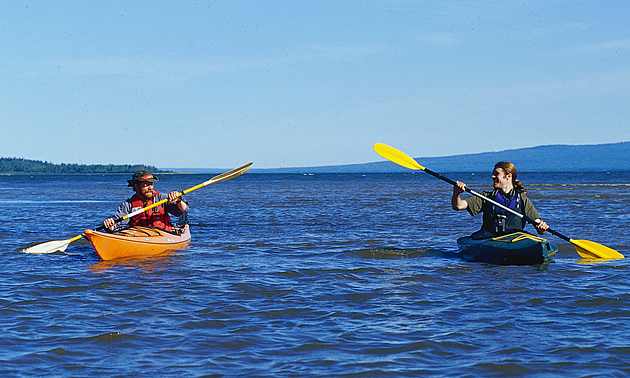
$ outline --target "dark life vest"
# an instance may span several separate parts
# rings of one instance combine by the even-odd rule
[[[526,223],[523,219],[495,205],[488,203],[488,206],[484,212],[483,228],[495,235],[518,230],[523,230]],[[523,214],[523,202],[521,193],[518,189],[514,189],[511,193],[506,196],[502,195],[499,191],[495,189],[490,196],[491,199],[519,213]]]
[[[159,205],[140,214],[134,217],[130,218],[129,223],[130,226],[143,226],[160,228],[169,232],[172,232],[171,220],[168,214],[162,205]],[[149,199],[145,204],[136,193],[131,198],[132,212],[154,204],[153,199]],[[160,192],[154,192],[154,197],[155,199]]]

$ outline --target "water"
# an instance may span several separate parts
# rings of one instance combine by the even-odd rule
[[[463,261],[456,256],[456,237],[478,230],[481,218],[450,210],[450,187],[422,172],[413,174],[283,175],[248,174],[228,182],[214,184],[189,194],[193,240],[189,249],[160,257],[102,262],[83,237],[62,253],[35,255],[19,252],[24,247],[45,241],[71,238],[99,225],[131,193],[123,176],[0,176],[0,199],[6,216],[0,226],[0,327],[0,376],[175,376],[317,376],[356,377],[389,376],[627,376],[630,372],[630,291],[627,284],[630,259],[594,263],[581,260],[572,245],[550,234],[548,238],[561,248],[551,264],[543,266],[497,266]],[[630,173],[546,174],[520,174],[541,216],[556,230],[572,238],[592,240],[630,256],[629,220]],[[162,175],[157,190],[182,190],[209,179],[209,175]],[[490,175],[449,174],[450,178],[464,180],[475,190],[486,190]]]

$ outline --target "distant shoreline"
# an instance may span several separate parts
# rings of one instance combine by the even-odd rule
[[[42,176],[46,175],[51,176],[69,176],[92,175],[130,175],[136,172],[90,172],[68,173],[59,173],[37,172],[0,172],[0,176]],[[163,175],[186,174],[195,174],[188,172],[173,172],[157,171],[152,173]]]
[[[419,163],[436,172],[486,172],[498,161],[507,160],[515,164],[519,172],[623,172],[630,171],[630,142],[593,145],[551,145],[501,151],[440,157],[416,158]],[[56,164],[17,158],[0,158],[0,175],[67,174],[129,174],[145,169],[153,173],[166,174],[220,174],[230,169],[210,168],[173,168],[159,169],[153,166],[141,165],[98,165]],[[255,168],[249,172],[262,174],[267,173],[275,174],[282,173],[308,174],[315,173],[386,173],[409,172],[409,170],[388,161],[378,161],[370,163],[307,167],[273,168]]]
[[[146,170],[153,173],[168,173],[153,166],[136,164],[137,165],[129,165],[99,164],[93,165],[71,164],[56,164],[42,161],[19,158],[3,158],[0,158],[0,174],[7,175],[13,175],[18,174],[22,175],[43,174],[123,174],[135,173],[140,170]]]

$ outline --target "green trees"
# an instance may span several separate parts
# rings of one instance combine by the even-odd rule
[[[17,158],[0,158],[0,173],[13,173],[17,174],[22,173],[64,174],[101,173],[132,173],[141,170],[148,170],[151,172],[160,172],[156,167],[143,165],[115,165],[111,164],[107,165],[100,164],[96,165],[66,164],[56,164],[40,161]]]

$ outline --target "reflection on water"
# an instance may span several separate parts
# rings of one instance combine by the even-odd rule
[[[136,269],[143,273],[154,273],[163,270],[168,269],[179,261],[176,257],[180,254],[185,254],[185,251],[177,250],[175,251],[167,251],[161,254],[152,256],[129,257],[114,259],[116,260],[98,261],[97,263],[90,265],[91,271],[94,273],[110,273],[122,269]]]

